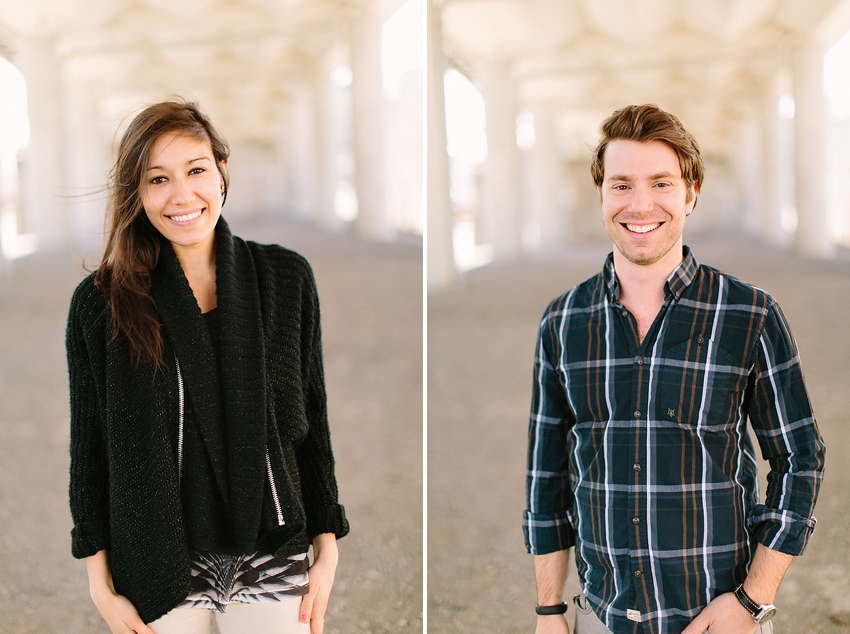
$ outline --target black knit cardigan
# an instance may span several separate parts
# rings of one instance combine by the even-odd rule
[[[306,551],[313,536],[323,533],[348,534],[348,522],[338,500],[327,418],[317,294],[312,272],[304,257],[281,247],[247,242],[232,235],[223,218],[217,226],[216,269],[220,330],[220,394],[209,332],[173,249],[165,242],[159,264],[151,275],[151,289],[163,327],[165,368],[155,372],[151,362],[132,363],[128,340],[121,334],[115,339],[107,300],[89,275],[76,289],[71,302],[66,337],[70,381],[71,437],[70,505],[73,521],[72,554],[79,559],[107,549],[116,591],[131,600],[145,623],[152,622],[178,605],[189,593],[190,572],[186,528],[183,521],[174,440],[178,416],[178,379],[174,359],[178,358],[187,395],[198,421],[216,481],[231,512],[235,539],[245,548],[261,543],[281,557]],[[267,449],[285,524],[271,529],[261,516],[268,496]],[[226,427],[221,422],[240,421]]]

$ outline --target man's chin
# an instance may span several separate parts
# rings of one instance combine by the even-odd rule
[[[618,251],[627,261],[638,266],[651,266],[662,260],[669,255],[671,251],[675,248],[675,244],[666,249],[654,250],[636,249],[626,247],[618,243],[614,243]]]

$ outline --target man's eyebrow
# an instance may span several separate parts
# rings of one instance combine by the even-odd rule
[[[675,178],[676,176],[668,171],[660,172],[649,176],[648,180],[655,180],[669,178]],[[604,180],[613,181],[620,181],[631,182],[634,178],[626,175],[614,174]]]
[[[187,161],[186,164],[188,165],[198,161],[204,160],[211,161],[210,157],[203,156]],[[164,167],[159,165],[155,165],[148,168],[148,171],[160,169],[160,170],[164,170]]]

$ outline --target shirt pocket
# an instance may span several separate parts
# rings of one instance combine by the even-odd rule
[[[662,352],[656,396],[656,420],[700,428],[707,433],[725,430],[737,420],[736,411],[740,403],[739,393],[743,372],[734,355],[707,337],[699,335],[671,345]]]

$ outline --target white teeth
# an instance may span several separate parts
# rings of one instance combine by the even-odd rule
[[[638,225],[626,224],[627,230],[637,233],[646,233],[651,231],[659,227],[661,223],[654,223],[656,224],[642,226]]]
[[[179,223],[182,222],[187,222],[193,220],[198,217],[202,214],[203,210],[199,210],[199,211],[184,215],[180,216],[170,216],[171,220]]]

